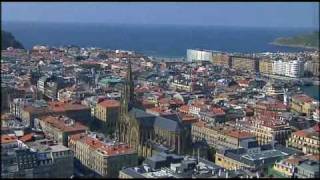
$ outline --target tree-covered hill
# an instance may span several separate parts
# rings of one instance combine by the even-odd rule
[[[15,38],[10,32],[2,31],[1,32],[1,48],[2,50],[7,48],[10,47],[21,49],[24,49],[23,45],[15,39]]]
[[[293,37],[283,38],[279,38],[274,41],[273,44],[278,45],[288,46],[295,47],[311,48],[318,49],[319,47],[319,31],[316,31],[311,33],[299,35]]]

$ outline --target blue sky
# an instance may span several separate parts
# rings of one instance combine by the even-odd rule
[[[105,23],[138,24],[154,24],[199,25],[239,26],[260,27],[319,27],[319,3],[315,2],[240,2],[204,2],[200,3],[174,2],[113,2],[47,2],[2,2],[2,21],[25,21],[48,22],[62,22]]]

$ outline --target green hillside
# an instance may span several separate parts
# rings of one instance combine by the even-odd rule
[[[279,38],[274,41],[273,44],[278,45],[288,46],[293,47],[298,47],[309,48],[318,49],[319,47],[319,31],[315,32],[296,36],[292,37],[284,38]]]
[[[20,49],[24,49],[23,45],[15,39],[15,38],[10,32],[2,31],[1,32],[1,49],[3,50],[9,47],[17,48]]]

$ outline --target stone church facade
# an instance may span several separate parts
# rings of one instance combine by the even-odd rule
[[[146,157],[152,156],[152,150],[154,145],[159,145],[161,144],[165,147],[175,152],[175,153],[182,154],[188,142],[188,138],[190,133],[190,129],[182,124],[177,114],[176,118],[168,118],[157,116],[147,113],[143,110],[135,107],[135,101],[133,89],[133,81],[131,65],[129,60],[127,71],[127,77],[121,95],[121,99],[120,116],[117,125],[117,136],[119,141],[127,143],[131,147],[135,148],[139,156]]]

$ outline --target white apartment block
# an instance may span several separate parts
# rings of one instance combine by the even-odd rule
[[[213,56],[213,51],[205,50],[201,50],[187,49],[187,61],[191,62],[194,61],[210,61],[211,63]]]
[[[304,74],[304,62],[299,60],[287,61],[280,60],[276,61],[273,61],[272,67],[273,71],[273,74],[284,76],[293,77],[302,77]]]

